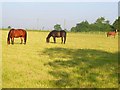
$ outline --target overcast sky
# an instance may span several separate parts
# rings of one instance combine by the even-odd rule
[[[105,19],[110,20],[111,25],[117,17],[118,15],[118,4],[117,0],[109,0],[109,3],[108,0],[104,0],[104,2],[100,2],[101,0],[93,0],[91,2],[86,0],[83,2],[78,2],[78,0],[75,0],[73,3],[73,0],[69,0],[69,3],[68,0],[65,2],[56,2],[53,0],[50,2],[48,2],[48,0],[43,1],[45,2],[36,2],[39,0],[34,0],[34,3],[33,0],[26,0],[26,2],[14,2],[14,0],[11,1],[13,2],[7,2],[7,0],[4,0],[4,2],[2,2],[2,7],[0,2],[0,6],[2,11],[2,26],[4,27],[11,26],[14,28],[19,28],[38,29],[53,29],[54,25],[57,24],[61,24],[62,28],[65,29],[63,28],[69,29],[74,26],[78,23],[82,21],[86,20],[90,23],[94,23],[96,19],[102,16],[103,17],[105,17]],[[21,0],[17,0],[19,1]],[[57,0],[59,1],[61,0]],[[28,1],[30,2],[27,2]]]

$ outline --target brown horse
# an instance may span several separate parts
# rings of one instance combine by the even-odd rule
[[[26,44],[27,34],[27,32],[23,29],[11,29],[8,34],[7,43],[8,44],[10,44],[10,40],[11,38],[11,43],[14,44],[14,38],[19,38],[20,36],[21,40],[21,45],[23,43],[23,39],[21,38],[24,38],[24,44]]]
[[[107,37],[112,36],[114,36],[114,39],[117,32],[117,29],[114,31],[107,32]]]
[[[52,31],[51,31],[48,35],[46,39],[46,42],[49,43],[49,40],[52,35],[54,42],[55,44],[56,42],[56,38],[62,37],[61,38],[62,42],[60,43],[63,43],[63,38],[64,40],[64,45],[66,41],[66,31],[62,30],[60,31],[54,30]]]

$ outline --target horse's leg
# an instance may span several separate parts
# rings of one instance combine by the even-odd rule
[[[109,34],[107,32],[107,37],[109,37]]]
[[[63,43],[63,38],[62,36],[61,39],[62,42],[60,43]]]
[[[24,44],[26,44],[26,37],[24,37]]]
[[[23,42],[22,36],[21,38],[20,36],[21,42],[20,44],[24,43]]]
[[[108,38],[108,33],[107,36]]]
[[[64,36],[64,45],[66,41],[66,36]]]
[[[53,37],[54,43],[56,43],[56,41],[55,37]]]
[[[11,41],[13,45],[14,43],[14,38],[11,38]]]
[[[11,39],[11,45],[12,43],[12,37]]]

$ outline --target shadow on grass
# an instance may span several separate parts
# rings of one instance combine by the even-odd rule
[[[111,53],[103,51],[90,49],[75,49],[57,48],[47,48],[43,53],[48,55],[51,60],[51,61],[45,64],[45,66],[49,66],[48,65],[53,69],[47,73],[49,73],[51,75],[56,79],[50,81],[51,86],[56,87],[67,87],[78,88],[82,87],[83,88],[90,87],[94,88],[109,87],[113,87],[111,88],[117,87],[117,79],[118,79],[117,75],[117,71],[118,67],[117,68],[118,60],[118,53]]]

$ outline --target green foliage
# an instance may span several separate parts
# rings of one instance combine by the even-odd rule
[[[8,26],[8,29],[11,29],[11,26]]]
[[[105,19],[104,17],[101,17],[97,19],[96,22],[97,23],[104,23]]]
[[[76,30],[76,27],[72,27],[71,30],[73,32],[77,31]]]
[[[58,30],[62,30],[61,25],[60,24],[56,24],[54,27],[54,29],[60,31]]]
[[[88,21],[82,21],[82,22],[77,24],[76,26],[71,28],[71,31],[74,32],[83,32],[94,31],[92,32],[96,31],[100,31],[104,32],[107,31],[111,31],[111,25],[109,24],[109,20],[106,20],[106,22],[104,17],[101,17],[97,19],[95,23],[91,24],[88,23]]]
[[[83,22],[77,24],[76,29],[77,32],[82,31],[89,31],[89,23],[87,21],[83,21]]]
[[[113,24],[113,27],[116,29],[120,30],[120,17],[119,15],[118,19],[115,20]]]

